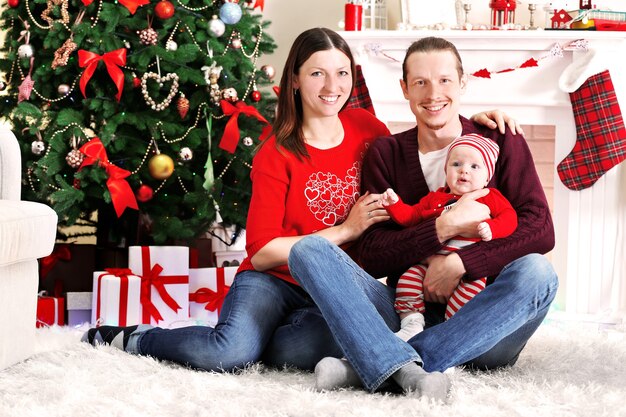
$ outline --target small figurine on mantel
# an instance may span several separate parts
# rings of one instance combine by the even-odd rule
[[[489,6],[491,9],[491,23],[493,27],[499,27],[510,24],[514,24],[515,18],[516,0],[490,0]]]
[[[570,23],[573,19],[568,12],[562,9],[555,12],[551,19],[551,29],[564,29],[568,28]]]
[[[587,9],[585,10],[593,9],[594,7],[591,0],[580,0],[579,5],[579,9],[583,10]]]

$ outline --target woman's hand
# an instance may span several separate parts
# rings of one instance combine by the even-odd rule
[[[507,125],[513,134],[525,134],[519,123],[514,119],[500,110],[494,109],[495,110],[486,111],[478,113],[470,117],[470,120],[493,129],[498,128],[500,133],[504,134]]]
[[[382,194],[371,194],[367,192],[359,198],[351,210],[346,220],[341,225],[337,226],[341,231],[342,240],[339,244],[355,240],[360,237],[363,232],[372,225],[379,222],[385,221],[390,219],[390,217],[385,209],[380,207],[379,202]]]

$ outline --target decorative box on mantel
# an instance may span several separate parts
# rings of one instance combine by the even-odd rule
[[[594,315],[597,320],[626,315],[626,198],[626,164],[622,163],[609,171],[591,187],[580,191],[570,191],[560,181],[555,167],[571,152],[577,139],[570,96],[559,88],[559,78],[565,68],[587,52],[566,47],[583,38],[590,48],[608,51],[607,55],[617,58],[626,52],[626,33],[618,32],[575,31],[459,31],[376,31],[342,32],[363,72],[378,117],[394,131],[404,130],[414,123],[414,118],[401,91],[399,80],[402,76],[401,65],[406,49],[413,41],[426,36],[444,37],[454,43],[462,56],[465,72],[470,74],[486,68],[491,74],[491,78],[470,77],[467,91],[462,97],[462,113],[467,116],[483,110],[498,108],[513,116],[523,125],[544,125],[555,126],[553,173],[554,185],[552,206],[556,235],[556,246],[550,256],[560,279],[559,293],[555,305],[568,313]],[[626,73],[615,58],[605,64],[610,71],[622,112],[626,116]],[[531,57],[539,61],[536,67],[520,68]],[[557,44],[564,48],[560,57],[552,54]],[[495,73],[509,68],[513,71]]]

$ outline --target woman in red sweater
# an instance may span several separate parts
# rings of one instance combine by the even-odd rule
[[[428,374],[417,364],[422,362],[413,348],[395,336],[389,328],[398,329],[399,321],[393,309],[382,316],[376,313],[376,304],[371,304],[376,320],[364,326],[372,330],[366,335],[352,331],[350,319],[336,320],[326,314],[327,306],[323,298],[308,293],[294,279],[287,264],[291,247],[306,236],[314,235],[331,243],[343,254],[357,239],[369,226],[390,219],[385,210],[375,205],[380,195],[370,194],[360,195],[361,163],[367,148],[375,138],[389,134],[388,129],[370,113],[361,109],[343,110],[354,88],[355,65],[348,45],[338,34],[328,29],[318,28],[305,31],[294,42],[284,67],[273,134],[261,147],[254,159],[252,171],[253,189],[247,225],[247,257],[242,264],[224,302],[216,328],[197,326],[166,329],[144,325],[125,327],[102,326],[88,331],[82,339],[92,344],[108,343],[128,352],[176,362],[190,367],[214,371],[231,371],[260,360],[271,365],[290,365],[311,370],[323,356],[346,357],[362,363],[362,376],[367,388],[373,390],[390,377],[408,391],[438,399],[446,395],[449,385],[446,377],[440,373]],[[380,303],[386,304],[393,301],[393,291],[367,275],[363,280],[379,295]],[[482,114],[483,124],[491,123],[488,117],[502,121],[502,114],[495,112]],[[349,312],[351,302],[347,297],[345,305]]]

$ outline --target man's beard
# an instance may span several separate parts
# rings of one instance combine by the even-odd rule
[[[435,124],[426,123],[427,128],[431,130],[436,131],[441,129],[445,127],[445,124],[441,124],[433,125]]]

